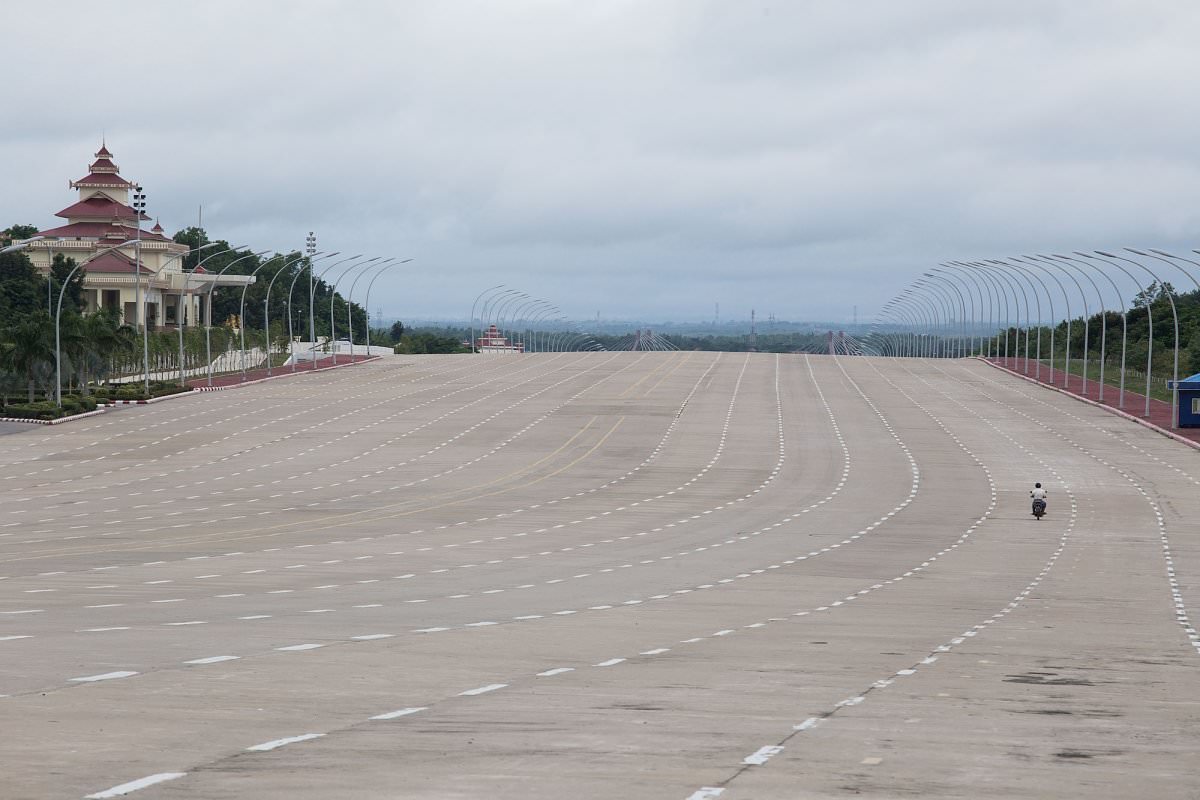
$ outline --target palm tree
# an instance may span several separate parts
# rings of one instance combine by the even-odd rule
[[[104,309],[89,316],[87,320],[87,334],[95,355],[95,365],[91,376],[98,382],[102,382],[109,376],[115,355],[124,349],[131,347],[135,339],[135,331],[133,327],[122,323],[118,313],[113,309]]]
[[[33,403],[36,385],[40,383],[48,390],[52,381],[56,358],[53,326],[48,314],[40,311],[29,315],[9,327],[5,335],[10,345],[3,352],[3,368],[24,378],[28,389],[28,401]]]

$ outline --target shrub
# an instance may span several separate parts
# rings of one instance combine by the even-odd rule
[[[47,420],[56,419],[64,415],[63,411],[58,408],[56,403],[52,401],[40,401],[32,403],[11,404],[4,407],[1,415],[10,417],[26,419],[42,419]]]

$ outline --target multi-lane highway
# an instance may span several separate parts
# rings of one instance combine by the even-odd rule
[[[1200,797],[1195,755],[1200,742],[1200,454],[1119,418],[973,362],[674,352],[405,357],[187,398],[0,437],[0,796],[7,798],[433,798],[1156,797]],[[1028,513],[1028,490],[1038,479],[1050,488],[1050,514],[1038,523]]]

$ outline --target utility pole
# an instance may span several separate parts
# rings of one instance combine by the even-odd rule
[[[757,342],[755,316],[755,310],[751,309],[751,321],[749,341],[748,352],[757,352]]]

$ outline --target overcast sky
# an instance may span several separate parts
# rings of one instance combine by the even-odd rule
[[[940,261],[1119,246],[1200,247],[1200,5],[1187,0],[1061,1],[857,0],[843,2],[553,1],[97,3],[93,1],[6,3],[0,69],[7,92],[0,120],[0,228],[17,222],[49,227],[74,197],[66,182],[83,176],[103,133],[125,177],[145,185],[151,211],[171,233],[195,222],[200,204],[210,235],[260,248],[299,249],[312,229],[323,249],[417,259],[376,283],[370,309],[407,319],[467,315],[478,291],[499,283],[548,299],[576,318],[693,320],[749,318],[849,320],[855,303],[863,320],[923,269]]]

